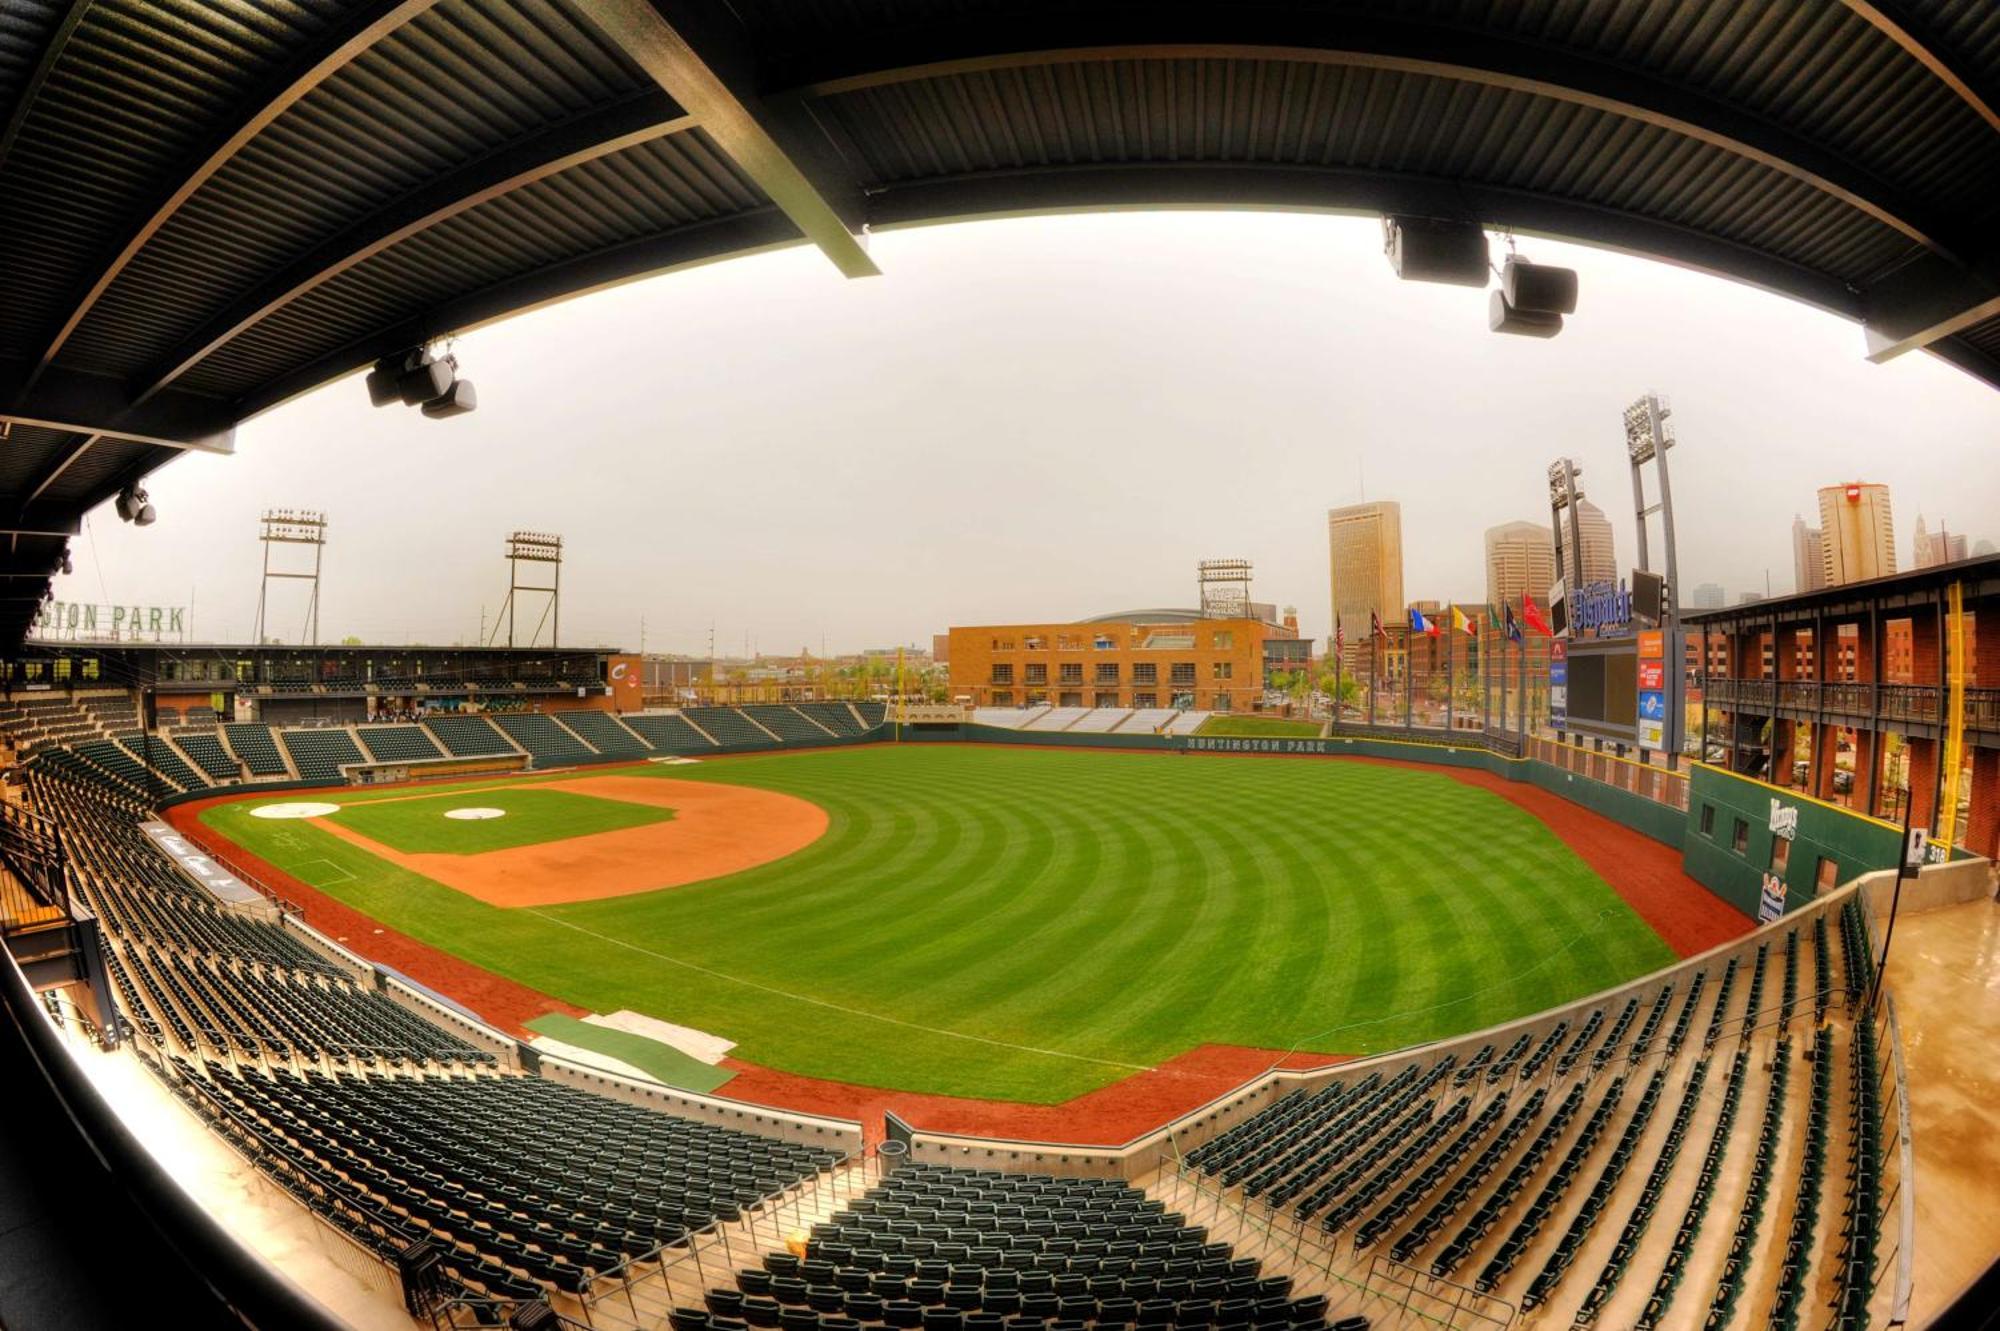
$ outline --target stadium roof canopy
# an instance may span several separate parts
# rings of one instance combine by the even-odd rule
[[[1924,348],[2000,385],[2000,7],[1987,0],[1133,0],[7,0],[0,15],[0,567],[0,647],[19,639],[80,514],[181,451],[228,451],[237,421],[415,343],[625,278],[805,240],[848,275],[873,273],[864,229],[946,218],[1072,208],[1207,205],[1402,212],[1480,222],[1651,255],[1763,286],[1864,323],[1874,358]],[[662,327],[660,353],[694,331]]]

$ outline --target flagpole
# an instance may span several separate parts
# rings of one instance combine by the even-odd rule
[[[1455,645],[1453,641],[1455,613],[1455,606],[1448,606],[1445,619],[1447,694],[1446,717],[1446,729],[1448,734],[1453,728],[1455,697]]]
[[[1406,643],[1404,679],[1405,709],[1404,729],[1408,732],[1414,729],[1413,694],[1414,656],[1414,634],[1411,626],[1406,617],[1403,629]]]
[[[1334,654],[1334,663],[1335,685],[1331,701],[1331,723],[1333,728],[1337,729],[1339,722],[1339,713],[1341,689],[1341,659],[1343,643],[1340,621],[1337,612]]]
[[[1379,642],[1381,635],[1379,628],[1379,619],[1375,612],[1371,611],[1371,630],[1369,636],[1371,647],[1371,665],[1369,675],[1369,686],[1367,712],[1367,724],[1371,729],[1375,726],[1376,712],[1376,699],[1379,657]]]

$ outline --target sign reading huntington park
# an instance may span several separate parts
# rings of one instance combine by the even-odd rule
[[[186,607],[94,604],[50,600],[38,613],[30,635],[50,640],[119,642],[132,641],[185,641],[187,614]]]

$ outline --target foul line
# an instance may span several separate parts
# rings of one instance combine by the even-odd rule
[[[706,976],[795,1001],[862,1018],[939,1036],[1032,1054],[1139,1072],[1150,1071],[1150,1066],[1092,1057],[972,1035],[899,1019],[763,984],[663,954],[618,938],[602,934],[534,907],[522,907],[525,912],[585,935]]]

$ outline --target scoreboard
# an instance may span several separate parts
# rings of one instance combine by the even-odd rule
[[[1623,636],[1582,639],[1556,639],[1551,643],[1549,688],[1551,725],[1558,730],[1664,752],[1677,752],[1681,739],[1683,671],[1680,665],[1680,634],[1664,629],[1649,629]]]

